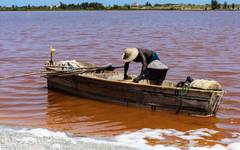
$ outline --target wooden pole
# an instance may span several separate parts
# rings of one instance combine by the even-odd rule
[[[31,72],[33,73],[28,73],[11,76],[8,76],[0,78],[0,80],[4,80],[14,78],[22,77],[34,75],[40,74],[43,72]]]

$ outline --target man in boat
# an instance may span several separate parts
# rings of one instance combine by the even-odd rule
[[[167,66],[160,62],[160,60],[156,52],[147,49],[135,48],[126,48],[125,47],[124,52],[122,55],[122,59],[123,59],[125,63],[124,68],[124,79],[127,79],[128,77],[127,73],[129,66],[130,62],[134,61],[135,62],[140,62],[142,63],[142,67],[140,75],[135,78],[134,78],[133,82],[137,83],[142,79],[149,79],[150,81],[154,81],[154,84],[158,84],[162,82],[165,78],[168,68]]]

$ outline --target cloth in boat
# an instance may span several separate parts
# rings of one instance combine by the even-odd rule
[[[59,66],[67,69],[71,69],[72,70],[73,69],[77,69],[83,67],[75,60],[68,60],[64,61],[60,61]]]

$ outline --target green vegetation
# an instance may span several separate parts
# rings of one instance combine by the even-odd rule
[[[211,9],[213,10],[220,9],[221,8],[221,4],[217,2],[219,1],[215,0],[212,0],[211,3]]]
[[[240,4],[236,4],[232,3],[233,4],[227,4],[226,0],[223,4],[220,3],[216,0],[211,0],[210,4],[201,5],[191,4],[170,4],[172,3],[164,4],[154,4],[154,5],[149,2],[147,2],[143,5],[139,5],[138,3],[134,3],[130,5],[126,4],[122,6],[117,5],[109,6],[104,6],[103,4],[95,2],[91,2],[91,3],[86,2],[79,4],[65,4],[61,2],[57,5],[47,6],[29,6],[31,5],[23,6],[18,6],[12,5],[11,7],[1,6],[0,7],[0,11],[51,11],[72,10],[121,10],[240,10]]]

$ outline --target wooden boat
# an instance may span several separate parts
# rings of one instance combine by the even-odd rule
[[[185,88],[176,87],[176,82],[169,81],[165,81],[160,85],[154,85],[148,82],[143,80],[138,83],[134,83],[131,79],[123,80],[123,73],[115,71],[107,71],[103,69],[90,69],[93,68],[100,68],[90,64],[80,63],[82,68],[78,71],[66,71],[62,68],[56,65],[46,65],[46,70],[50,71],[46,75],[48,87],[59,90],[82,97],[84,97],[99,100],[115,102],[121,103],[127,105],[131,105],[147,107],[153,110],[159,110],[164,109],[171,110],[177,112],[185,112],[190,114],[201,115],[212,115],[216,114],[222,99],[224,92],[223,90],[205,90],[183,87]]]

